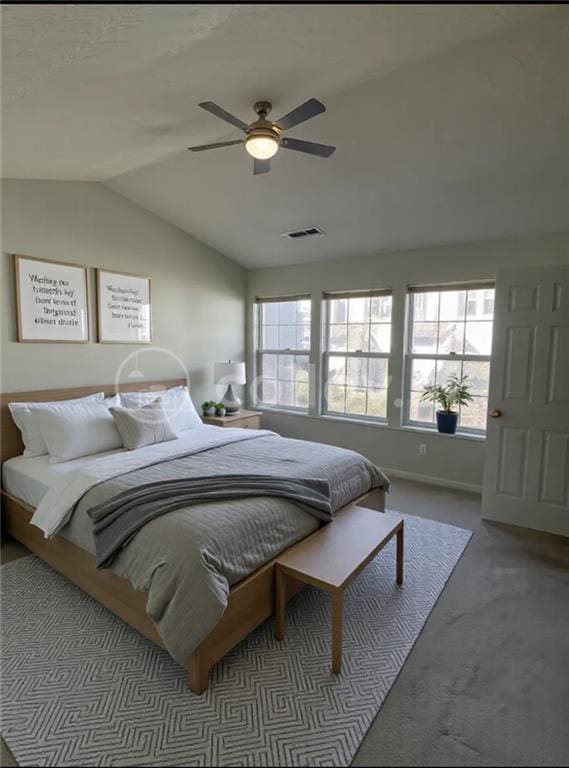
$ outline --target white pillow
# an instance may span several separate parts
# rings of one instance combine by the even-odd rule
[[[44,409],[63,409],[67,407],[73,407],[86,402],[102,402],[104,398],[104,392],[75,399],[38,403],[28,402],[18,402],[10,403],[8,407],[15,423],[21,433],[24,446],[23,457],[34,457],[48,454],[48,449],[42,436],[38,417],[38,413]]]
[[[184,384],[164,390],[159,389],[147,391],[120,392],[122,406],[131,408],[136,407],[140,407],[155,401],[159,398],[163,399],[168,397],[175,396],[175,394],[188,389]]]
[[[117,398],[108,398],[106,402],[91,402],[63,409],[50,408],[41,410],[38,415],[42,434],[50,454],[50,463],[57,463],[122,447],[122,440],[108,407],[117,404]]]
[[[178,433],[190,429],[202,426],[202,422],[189,395],[187,386],[179,386],[170,389],[163,393],[157,392],[141,392],[121,393],[121,406],[128,408],[138,408],[153,402],[160,398],[174,431]]]

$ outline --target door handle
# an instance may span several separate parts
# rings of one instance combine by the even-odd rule
[[[496,408],[497,409],[493,409],[490,413],[490,416],[493,418],[499,418],[503,415],[502,414],[501,410]]]

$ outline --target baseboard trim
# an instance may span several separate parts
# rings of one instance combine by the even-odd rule
[[[560,510],[559,515],[555,509],[552,515],[542,516],[537,521],[532,514],[503,514],[499,516],[492,516],[487,513],[483,513],[482,518],[486,522],[509,526],[519,530],[530,530],[548,535],[554,535],[569,538],[569,522],[568,524],[566,513]]]
[[[465,483],[444,478],[423,475],[393,468],[386,468],[382,467],[388,477],[393,477],[420,482],[427,484],[475,493],[481,496],[482,492],[482,486],[474,484]]]

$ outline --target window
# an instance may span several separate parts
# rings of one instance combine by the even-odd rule
[[[388,367],[391,344],[391,319],[392,299],[390,291],[325,294],[325,328],[323,378],[323,409],[325,413],[375,419],[387,419],[387,407]]]
[[[435,424],[436,404],[421,401],[421,395],[424,387],[433,383],[444,385],[451,374],[468,376],[468,382],[474,399],[470,405],[459,410],[459,427],[464,431],[484,431],[486,426],[487,405],[494,305],[494,288],[492,284],[474,284],[462,286],[411,288],[409,296],[409,322],[407,364],[407,421],[426,425]]]
[[[307,411],[309,398],[309,365],[311,321],[311,304],[309,295],[297,297],[268,299],[257,299],[257,345],[258,405]]]

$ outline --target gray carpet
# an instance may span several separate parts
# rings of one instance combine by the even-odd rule
[[[185,689],[185,677],[165,653],[153,646],[36,558],[23,558],[3,568],[3,607],[2,733],[15,758],[24,765],[344,765],[350,762],[403,664],[470,537],[470,531],[407,516],[405,586],[399,589],[394,583],[393,543],[361,574],[346,596],[344,673],[337,678],[329,672],[329,602],[319,590],[306,590],[289,605],[287,640],[281,645],[273,639],[272,622],[267,622],[217,666],[208,693],[198,698]]]

